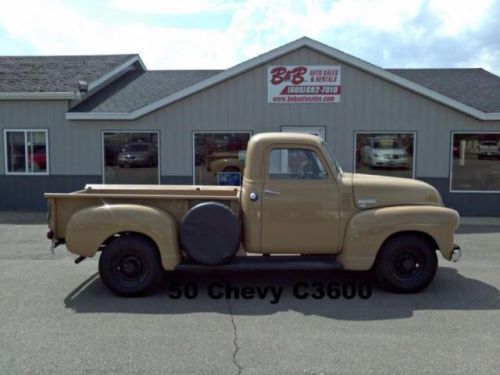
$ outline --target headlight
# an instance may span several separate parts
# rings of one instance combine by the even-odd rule
[[[380,152],[375,152],[374,151],[373,156],[377,158],[382,158],[382,154],[378,153]]]

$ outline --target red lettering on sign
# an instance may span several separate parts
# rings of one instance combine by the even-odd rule
[[[286,82],[290,81],[292,84],[296,85],[301,84],[304,80],[304,75],[307,71],[307,67],[300,66],[289,70],[284,67],[276,67],[271,70],[271,83],[275,85],[279,84],[285,81]]]

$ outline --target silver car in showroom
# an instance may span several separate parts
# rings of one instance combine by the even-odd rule
[[[364,147],[362,153],[362,157],[363,163],[371,168],[397,168],[408,169],[410,166],[410,162],[408,152],[403,146],[400,139],[398,137],[390,136],[377,136],[379,137],[370,138]]]
[[[158,156],[156,145],[152,143],[138,142],[134,143],[130,143],[124,146],[120,153],[119,152],[117,163],[119,167],[124,167],[141,166],[152,167],[158,165]]]

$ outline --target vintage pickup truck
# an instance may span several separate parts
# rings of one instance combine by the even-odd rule
[[[165,274],[164,270],[212,268],[217,269],[322,269],[373,270],[382,286],[392,291],[415,292],[422,290],[431,282],[437,270],[437,249],[446,260],[457,261],[461,255],[461,249],[454,244],[454,233],[459,221],[458,212],[444,207],[439,193],[430,185],[416,180],[347,173],[343,172],[324,141],[313,135],[286,133],[263,133],[251,137],[248,147],[242,187],[135,185],[87,185],[84,190],[65,194],[47,193],[49,231],[47,236],[55,246],[64,243],[69,251],[80,256],[77,263],[100,252],[99,269],[101,279],[114,292],[125,297],[152,292]]]

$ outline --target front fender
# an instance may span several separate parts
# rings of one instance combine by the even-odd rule
[[[454,244],[453,237],[458,224],[459,216],[455,210],[437,206],[394,206],[361,211],[352,216],[346,229],[343,248],[337,259],[346,269],[355,270],[367,270],[372,267],[378,252],[385,240],[394,234],[407,231],[424,233],[433,238],[444,258],[450,260]]]
[[[68,222],[66,229],[66,247],[73,253],[87,257],[94,256],[102,243],[107,239],[115,234],[123,232],[136,232],[146,235],[154,241],[159,250],[163,267],[167,270],[172,270],[182,260],[178,244],[177,231],[177,224],[175,220],[169,213],[153,207],[133,204],[105,204],[105,205],[86,208],[79,211],[72,216]]]

